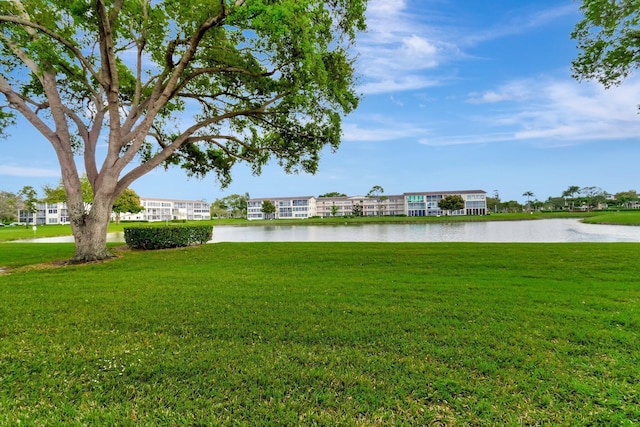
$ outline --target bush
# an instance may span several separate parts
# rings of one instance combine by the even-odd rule
[[[199,244],[204,244],[212,238],[212,225],[190,225],[188,226],[159,226],[137,227],[124,227],[124,234],[125,242],[130,248],[152,250],[182,247]]]

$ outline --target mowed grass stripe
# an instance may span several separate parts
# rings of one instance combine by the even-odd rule
[[[0,277],[0,424],[32,424],[205,425],[284,425],[497,424],[611,425],[640,423],[640,279],[639,244],[297,243],[231,243],[156,252],[126,252],[111,262],[81,266],[21,268]],[[0,259],[14,259],[8,254],[20,245],[34,260],[51,261],[58,250],[62,259],[72,253],[73,245],[21,245],[0,243]]]

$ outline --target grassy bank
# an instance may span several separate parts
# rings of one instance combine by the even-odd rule
[[[635,226],[640,226],[640,212],[632,211],[623,211],[621,212],[611,212],[587,218],[584,221],[585,223],[600,224],[630,225]]]
[[[531,424],[566,425],[629,425],[640,422],[640,244],[460,244],[282,243],[220,244],[159,252],[127,252],[109,263],[62,267],[25,267],[24,257],[31,253],[31,261],[68,258],[73,251],[73,244],[4,244],[0,244],[1,264],[17,267],[0,278],[0,425],[34,425],[311,425],[500,425]]]

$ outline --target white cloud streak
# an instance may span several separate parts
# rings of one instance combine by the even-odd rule
[[[436,146],[460,144],[470,144],[512,141],[531,141],[542,145],[551,146],[575,145],[596,140],[614,140],[637,139],[640,134],[640,118],[637,107],[638,100],[636,95],[640,92],[640,78],[630,79],[621,86],[607,90],[595,83],[578,83],[571,80],[545,79],[528,79],[509,82],[501,87],[484,92],[470,94],[469,102],[473,104],[484,104],[483,109],[475,113],[474,122],[482,124],[485,131],[437,138],[421,138],[420,143]],[[491,106],[506,107],[495,113]]]
[[[9,165],[4,165],[0,164],[0,175],[12,176],[21,177],[60,177],[60,171],[57,169],[35,168],[28,167],[24,167]]]

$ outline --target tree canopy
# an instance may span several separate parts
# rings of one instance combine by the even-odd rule
[[[593,79],[598,81],[606,87],[619,84],[634,70],[640,65],[640,2],[636,0],[584,0],[581,9],[585,17],[576,25],[571,37],[576,40],[579,53],[576,59],[572,62],[573,74],[578,80],[587,79]]]
[[[442,210],[449,212],[464,209],[465,205],[464,199],[459,195],[448,195],[439,200],[438,205]]]
[[[326,197],[326,198],[331,197],[344,197],[348,196],[344,193],[338,192],[329,192],[318,196],[319,198]]]
[[[276,211],[276,206],[269,200],[264,200],[262,203],[261,208],[261,212],[265,214],[265,216],[264,214],[265,219],[271,219],[275,213]]]
[[[364,29],[365,0],[77,0],[16,0],[0,2],[0,92],[7,102],[0,105],[0,130],[12,124],[17,115],[23,116],[51,143],[60,166],[76,245],[76,260],[88,260],[107,257],[106,230],[113,201],[135,180],[159,166],[178,166],[197,178],[213,173],[223,187],[230,183],[232,165],[245,161],[256,174],[272,158],[288,172],[316,172],[321,151],[326,147],[336,149],[340,142],[342,117],[358,106],[350,48],[358,31]],[[84,169],[95,197],[89,210],[85,210],[80,179]]]
[[[0,191],[0,222],[5,223],[13,222],[17,220],[17,212],[20,205],[21,201],[19,196],[13,193],[4,191]]]

